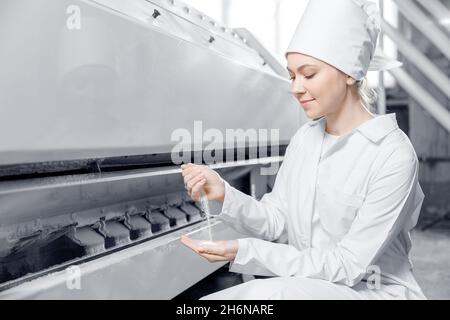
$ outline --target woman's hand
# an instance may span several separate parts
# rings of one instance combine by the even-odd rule
[[[205,258],[210,262],[229,261],[234,260],[238,250],[238,241],[236,240],[217,241],[195,240],[188,237],[189,236],[181,235],[181,242],[201,256]]]
[[[224,201],[225,191],[225,187],[223,182],[221,178],[218,173],[206,166],[202,165],[197,165],[190,163],[188,164],[181,165],[182,173],[184,179],[184,183],[187,190],[192,199],[196,201],[199,201],[201,194],[202,189],[203,189],[209,201],[210,200],[214,200],[222,202]]]

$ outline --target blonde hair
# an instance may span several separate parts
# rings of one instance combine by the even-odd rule
[[[367,78],[363,78],[363,79],[356,82],[357,88],[357,90],[364,108],[366,108],[369,112],[374,113],[376,113],[376,108],[375,104],[377,100],[378,96],[376,90],[372,88],[368,85],[368,81]]]

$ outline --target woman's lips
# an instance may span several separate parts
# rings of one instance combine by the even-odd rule
[[[308,103],[313,101],[316,99],[310,99],[308,100],[303,100],[299,102],[304,106],[304,107],[308,105]]]

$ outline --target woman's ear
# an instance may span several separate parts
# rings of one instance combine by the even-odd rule
[[[355,79],[350,76],[347,76],[347,80],[346,81],[347,85],[351,86],[355,85],[356,81]]]

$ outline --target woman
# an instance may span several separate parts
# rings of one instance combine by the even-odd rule
[[[424,196],[418,181],[418,161],[414,149],[405,133],[399,129],[394,114],[374,116],[368,109],[369,91],[364,86],[364,78],[369,68],[375,70],[388,69],[397,65],[374,54],[379,30],[376,5],[364,0],[314,0],[309,3],[286,53],[293,93],[303,107],[307,116],[312,120],[303,125],[290,141],[272,191],[258,201],[232,187],[215,172],[204,166],[189,164],[182,166],[185,185],[193,199],[198,199],[200,191],[204,190],[209,199],[224,202],[220,219],[242,232],[256,237],[227,241],[208,242],[182,237],[182,242],[210,261],[231,261],[230,271],[255,275],[274,276],[268,279],[250,281],[205,297],[211,299],[419,299],[425,298],[413,275],[409,254],[411,244],[409,232],[416,224]],[[288,244],[273,243],[285,230],[288,236]]]

